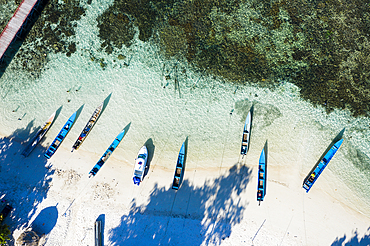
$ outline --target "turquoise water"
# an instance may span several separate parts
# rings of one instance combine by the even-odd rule
[[[247,158],[247,164],[253,165],[252,161],[258,156],[266,140],[268,140],[271,165],[288,172],[290,165],[298,165],[302,178],[306,175],[336,135],[345,127],[344,144],[333,159],[328,168],[330,175],[343,182],[354,195],[358,200],[348,201],[369,215],[370,193],[370,121],[368,117],[353,117],[348,109],[343,110],[337,109],[328,114],[322,106],[315,107],[299,97],[300,89],[282,78],[276,79],[274,87],[265,88],[248,82],[241,84],[227,82],[221,77],[209,74],[180,59],[164,58],[158,46],[153,43],[140,41],[136,32],[135,41],[129,48],[115,49],[112,54],[104,53],[100,47],[103,41],[98,37],[97,18],[113,3],[92,1],[91,5],[85,4],[86,12],[76,23],[75,32],[76,52],[69,57],[62,53],[48,54],[48,62],[38,77],[33,77],[16,67],[16,57],[12,62],[0,79],[0,127],[0,135],[13,137],[18,141],[26,141],[29,137],[27,129],[34,129],[42,124],[58,107],[63,106],[61,113],[46,137],[45,147],[50,143],[73,112],[83,105],[83,110],[61,148],[70,149],[96,107],[112,92],[112,96],[107,107],[93,130],[80,149],[98,155],[102,154],[120,131],[131,122],[130,127],[120,146],[114,153],[114,158],[132,164],[138,150],[151,137],[156,148],[155,159],[156,165],[171,169],[183,141],[189,136],[188,169],[229,167],[238,162],[243,123],[250,108],[254,105],[254,114],[250,153]],[[118,55],[123,55],[125,59],[118,59]]]

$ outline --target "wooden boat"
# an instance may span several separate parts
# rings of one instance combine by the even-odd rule
[[[61,144],[69,132],[73,125],[76,118],[77,112],[78,111],[74,112],[65,124],[57,136],[49,147],[45,154],[44,155],[47,159],[51,158],[53,154],[54,154]]]
[[[102,102],[95,110],[92,115],[88,122],[82,131],[80,135],[74,144],[71,152],[73,152],[73,150],[77,150],[86,138],[96,123],[102,111],[103,106],[104,102]]]
[[[183,171],[184,173],[183,167],[184,169],[185,153],[185,142],[184,142],[181,147],[181,148],[179,152],[176,168],[173,181],[172,189],[174,189],[178,190],[180,186],[183,176]]]
[[[265,149],[263,149],[260,156],[259,162],[258,177],[257,196],[257,201],[259,201],[259,205],[264,198],[266,193],[266,170],[267,172],[266,165],[266,160]]]
[[[133,183],[139,185],[143,178],[145,170],[148,157],[148,152],[146,146],[144,146],[139,150],[137,158],[135,160],[135,166],[133,176]]]
[[[250,135],[251,121],[251,111],[249,111],[248,115],[247,115],[244,127],[242,140],[241,151],[241,155],[243,155],[243,157],[246,155],[249,148]]]
[[[324,157],[322,159],[305,179],[303,184],[303,188],[308,192],[311,188],[320,175],[333,157],[341,145],[343,141],[343,139],[341,139],[335,143],[331,148],[332,149],[328,150]]]
[[[26,147],[22,153],[23,156],[26,157],[31,153],[36,146],[41,140],[50,128],[52,124],[54,121],[56,112],[54,112],[44,124],[41,128],[36,134],[30,142],[30,144]]]
[[[126,130],[122,130],[117,136],[110,146],[108,148],[103,155],[92,169],[89,174],[89,179],[91,176],[95,176],[96,174],[108,159],[113,152],[117,147],[121,141],[124,135],[125,131]]]

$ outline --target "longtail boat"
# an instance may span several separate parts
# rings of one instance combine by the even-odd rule
[[[184,170],[185,152],[185,141],[182,145],[180,150],[179,153],[177,161],[176,168],[173,181],[172,189],[174,189],[178,190],[180,186],[182,178],[183,178]]]
[[[303,186],[307,193],[308,192],[316,181],[320,175],[326,167],[337,151],[341,145],[343,141],[343,139],[339,139],[341,140],[337,141],[325,155],[313,170],[314,171],[311,171],[304,181]]]
[[[54,154],[61,144],[69,132],[73,125],[76,118],[77,112],[78,111],[74,112],[65,124],[57,136],[49,147],[45,154],[44,155],[47,159],[51,158],[53,154]]]
[[[95,176],[100,169],[108,159],[113,152],[117,147],[121,141],[124,135],[125,131],[126,130],[122,130],[117,136],[110,146],[108,148],[103,155],[95,165],[89,173],[89,179],[91,176]]]
[[[104,102],[102,102],[95,110],[92,115],[88,122],[84,128],[76,141],[73,146],[71,152],[73,152],[73,150],[77,150],[86,138],[96,123],[102,111],[103,106]]]
[[[54,112],[44,124],[41,128],[36,134],[30,142],[30,144],[26,147],[22,153],[23,156],[26,157],[31,153],[36,146],[41,140],[50,128],[55,118],[56,112]]]
[[[242,140],[241,151],[241,155],[243,155],[242,159],[247,153],[249,148],[250,135],[251,121],[251,112],[250,110],[246,118],[244,127],[243,132]]]
[[[266,170],[267,172],[266,163],[266,158],[265,151],[263,148],[262,150],[259,161],[258,177],[257,196],[257,201],[259,201],[259,205],[264,198],[266,193]]]

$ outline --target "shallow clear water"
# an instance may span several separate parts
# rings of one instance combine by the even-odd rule
[[[188,63],[162,59],[157,48],[138,40],[130,49],[124,48],[109,55],[99,50],[101,42],[97,35],[96,18],[110,4],[93,1],[87,8],[86,14],[78,23],[76,28],[77,50],[70,58],[63,54],[50,54],[46,70],[36,79],[29,79],[25,74],[19,73],[10,65],[0,80],[0,127],[0,133],[5,136],[10,136],[21,142],[29,138],[28,132],[24,129],[39,127],[58,107],[63,106],[61,113],[46,137],[45,145],[50,144],[70,115],[84,104],[81,114],[61,147],[70,149],[94,110],[111,92],[111,99],[97,124],[80,149],[93,153],[98,157],[102,154],[121,130],[130,123],[130,127],[121,144],[114,154],[114,158],[124,162],[133,163],[138,150],[150,137],[155,145],[154,164],[170,169],[174,167],[178,152],[183,141],[188,137],[189,141],[187,168],[218,168],[237,163],[239,159],[241,135],[245,118],[253,104],[254,112],[250,151],[244,162],[249,165],[257,165],[259,154],[264,144],[268,140],[270,168],[281,168],[282,173],[289,172],[290,165],[299,165],[301,177],[305,176],[337,134],[345,127],[344,143],[329,165],[328,170],[360,197],[359,203],[370,204],[370,118],[353,118],[348,111],[340,110],[327,114],[323,108],[317,108],[299,98],[299,88],[282,80],[274,89],[259,88],[252,85],[235,85],[193,69]],[[91,60],[91,55],[104,59],[110,65],[103,69],[98,63]],[[118,54],[123,54],[128,58],[124,60],[115,59]],[[163,73],[163,64],[169,72]],[[169,74],[171,79],[166,80],[164,76]],[[176,77],[180,86],[174,85]]]

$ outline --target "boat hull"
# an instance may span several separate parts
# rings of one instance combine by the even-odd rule
[[[136,159],[135,160],[135,166],[133,174],[133,181],[135,185],[136,183],[138,186],[143,179],[143,178],[146,167],[148,156],[148,152],[146,146],[143,146],[139,151]]]
[[[181,182],[183,178],[185,157],[185,141],[182,145],[181,149],[180,149],[177,161],[174,177],[173,182],[172,189],[178,190],[181,184]]]
[[[30,142],[30,144],[26,147],[22,153],[23,156],[25,157],[29,156],[29,155],[41,140],[45,135],[50,128],[54,121],[56,112],[55,114],[55,111],[44,124],[41,128],[36,134]]]
[[[249,147],[250,136],[251,120],[251,112],[249,112],[246,118],[245,124],[244,126],[242,139],[241,152],[240,154],[243,155],[243,156],[247,154]]]
[[[71,151],[76,150],[81,146],[83,142],[91,131],[95,125],[102,111],[103,107],[103,103],[101,103],[95,110],[90,118],[88,122],[82,131],[78,138],[74,144]]]
[[[69,132],[73,125],[76,118],[77,112],[78,111],[74,112],[65,124],[57,136],[49,147],[45,154],[44,155],[47,159],[51,158],[53,155],[57,150]]]
[[[338,141],[327,151],[325,155],[316,166],[309,174],[304,181],[303,186],[307,193],[311,189],[313,185],[331,160],[343,142],[343,139],[342,139]]]
[[[95,165],[89,173],[89,179],[91,176],[95,176],[111,155],[113,152],[118,146],[124,136],[125,130],[122,130],[117,136],[110,146],[108,148],[103,155]]]
[[[260,156],[259,163],[258,175],[257,194],[257,201],[263,201],[266,193],[266,171],[266,159],[265,150],[263,149]]]

